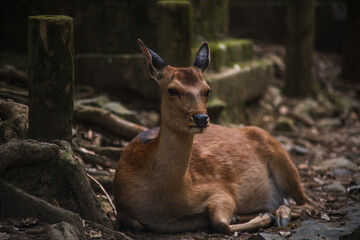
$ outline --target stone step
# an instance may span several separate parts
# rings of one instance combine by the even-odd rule
[[[220,71],[224,68],[228,67],[237,62],[249,61],[253,59],[254,55],[253,50],[253,41],[248,39],[230,39],[226,40],[221,40],[209,41],[210,50],[211,54],[211,59],[209,69],[211,71]],[[201,46],[199,42],[193,50],[193,54],[195,56],[197,49],[196,47]]]
[[[264,93],[274,75],[272,63],[269,59],[261,59],[259,60],[254,60],[246,62],[236,63],[230,68],[228,68],[217,73],[209,73],[205,75],[205,78],[211,87],[213,92],[212,97],[216,97],[226,103],[225,112],[225,119],[239,124],[242,120],[245,102],[261,97]]]
[[[148,72],[142,54],[81,54],[77,56],[75,67],[75,84],[88,84],[95,88],[115,92],[121,89],[128,89],[140,93],[147,98],[152,99],[159,99],[159,93],[157,83],[148,76]],[[259,60],[253,60],[245,62],[239,62],[232,65],[232,67],[224,68],[219,72],[209,72],[204,76],[213,89],[213,94],[212,98],[217,98],[226,104],[224,112],[226,117],[225,119],[236,123],[242,121],[245,103],[247,101],[261,97],[273,76],[273,71],[272,62],[268,59],[261,59]],[[225,107],[223,106],[215,106],[215,112]]]

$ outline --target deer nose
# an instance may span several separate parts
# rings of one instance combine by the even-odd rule
[[[196,114],[192,115],[193,120],[197,127],[206,127],[208,123],[208,119],[209,119],[207,115],[205,114]]]

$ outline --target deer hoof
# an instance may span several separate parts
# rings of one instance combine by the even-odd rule
[[[230,232],[231,234],[230,227],[227,223],[223,222],[213,222],[215,223],[211,223],[211,229],[210,227],[211,232],[216,233],[228,234],[229,236]]]

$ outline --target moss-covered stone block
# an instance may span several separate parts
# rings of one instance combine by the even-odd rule
[[[194,28],[196,39],[201,40],[207,40],[222,39],[228,36],[228,12],[229,0],[190,0],[193,7],[193,14],[195,23]]]
[[[158,42],[157,53],[170,65],[178,67],[184,67],[188,66],[192,63],[191,56],[192,30],[192,18],[191,5],[189,1],[159,1],[157,4],[157,11],[158,15],[157,22],[157,38]]]
[[[253,50],[253,41],[249,39],[230,39],[226,40],[221,40],[209,41],[210,50],[211,54],[211,60],[210,64],[209,69],[215,71],[219,71],[224,68],[231,66],[235,63],[238,62],[248,61],[252,60],[254,55]],[[194,55],[198,49],[194,46],[192,50]],[[193,45],[200,45],[200,43],[197,43]]]
[[[211,121],[216,123],[219,122],[219,119],[223,110],[226,108],[226,103],[217,97],[211,97],[209,101],[208,100],[207,111],[210,117]]]
[[[267,59],[263,59],[259,60],[254,60],[244,63],[240,63],[234,64],[232,68],[227,69],[217,73],[210,73],[204,76],[213,90],[213,97],[217,97],[226,103],[226,107],[225,112],[229,119],[234,122],[240,122],[244,114],[243,114],[245,102],[261,97],[265,91],[274,74],[271,61]]]
[[[142,54],[79,54],[76,59],[75,72],[76,83],[79,84],[89,85],[97,89],[117,93],[121,90],[128,90],[139,93],[145,97],[151,99],[158,99],[158,87],[156,82],[150,78],[144,62],[144,58]]]

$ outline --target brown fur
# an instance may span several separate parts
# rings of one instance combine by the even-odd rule
[[[207,97],[205,93],[210,89],[203,78],[202,72],[195,67],[177,68],[168,66],[160,72],[154,71],[159,82],[162,94],[161,115],[161,127],[141,134],[131,141],[122,154],[114,179],[115,204],[119,214],[118,219],[123,226],[131,230],[141,231],[145,229],[156,232],[164,232],[168,233],[195,230],[210,225],[216,232],[230,232],[229,224],[234,214],[243,215],[269,211],[274,212],[282,203],[282,197],[291,197],[299,204],[306,205],[308,201],[300,182],[300,178],[295,166],[279,143],[265,131],[256,127],[245,127],[237,129],[231,129],[212,124],[206,129],[196,128],[191,116],[195,114],[206,114]],[[169,95],[168,88],[176,88],[179,96]],[[146,59],[151,61],[151,55],[145,52]],[[146,46],[141,49],[146,52]]]

